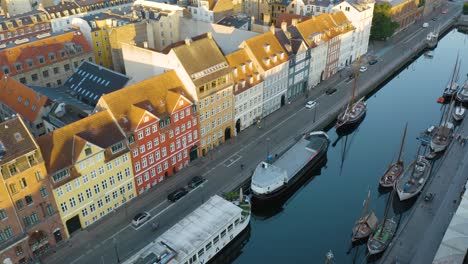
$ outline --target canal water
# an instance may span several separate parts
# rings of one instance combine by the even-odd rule
[[[324,263],[326,254],[330,249],[334,254],[336,263],[357,263],[376,262],[376,259],[366,259],[367,252],[365,244],[350,249],[351,230],[361,211],[363,202],[370,187],[372,198],[371,207],[381,219],[383,215],[386,203],[390,193],[378,189],[378,180],[391,161],[396,158],[405,124],[408,121],[408,129],[404,153],[406,164],[415,157],[419,142],[417,138],[420,132],[440,122],[442,108],[436,101],[441,94],[450,77],[458,51],[461,57],[460,84],[464,81],[468,72],[468,36],[453,29],[439,42],[432,59],[422,55],[398,74],[368,99],[368,110],[365,119],[353,133],[344,137],[339,137],[332,128],[328,131],[332,141],[328,153],[328,159],[322,168],[313,172],[303,185],[289,198],[271,207],[266,211],[255,211],[251,222],[251,228],[236,248],[237,253],[230,254],[235,260],[223,259],[222,263],[232,262],[237,264],[256,263],[282,264],[287,263]],[[397,219],[404,219],[416,199],[401,204],[397,198],[390,210],[390,215],[396,215]]]

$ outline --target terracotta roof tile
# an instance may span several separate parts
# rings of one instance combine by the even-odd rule
[[[37,119],[41,109],[48,104],[52,102],[46,97],[36,92],[32,89],[24,85],[10,77],[8,77],[5,75],[0,75],[0,101],[22,116],[29,121],[33,122]]]
[[[98,106],[109,110],[123,127],[128,131],[132,131],[138,124],[143,115],[146,111],[151,113],[157,117],[160,118],[169,114],[174,110],[174,107],[182,96],[193,102],[182,83],[174,71],[170,71],[163,74],[155,76],[119,90],[102,96],[98,103]]]
[[[254,56],[264,71],[268,70],[288,61],[289,58],[286,52],[272,32],[268,32],[249,39],[245,41],[245,45],[248,46]]]
[[[35,68],[43,67],[69,58],[79,56],[85,53],[92,52],[92,49],[83,34],[79,31],[72,31],[60,35],[56,35],[46,38],[8,48],[0,51],[0,68],[7,66],[12,76],[23,72],[27,72]],[[83,52],[78,52],[73,55],[66,55],[63,58],[58,51],[62,50],[66,50],[66,45],[68,45],[72,43],[81,47]],[[18,71],[15,66],[18,62],[22,64],[22,68]],[[56,60],[51,60],[48,53],[54,53]],[[26,60],[32,60],[33,64],[30,68],[28,65]],[[44,63],[39,63],[39,56],[44,58]]]
[[[303,16],[295,14],[283,13],[282,13],[277,19],[275,23],[275,27],[280,28],[283,21],[287,23],[287,26],[291,26],[292,22],[292,19],[298,19],[298,23],[299,22],[305,21],[311,18],[310,16]]]
[[[262,78],[261,78],[257,68],[250,58],[247,53],[243,48],[237,51],[226,56],[226,58],[233,72],[233,78],[236,85],[237,83],[237,88],[238,89],[234,88],[234,94],[238,94],[256,85],[262,81]]]
[[[75,159],[87,141],[102,148],[107,148],[125,139],[118,126],[107,111],[102,111],[58,129],[38,138],[37,142],[41,149],[45,163],[49,173],[53,173],[73,165],[76,161]]]
[[[32,151],[37,149],[37,145],[35,143],[33,138],[28,129],[19,117],[5,121],[0,124],[0,148],[5,150],[5,154],[0,159],[0,164],[4,164],[19,157]]]

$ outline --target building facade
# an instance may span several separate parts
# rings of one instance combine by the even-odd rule
[[[97,110],[108,111],[119,124],[128,139],[132,154],[131,158],[133,165],[136,186],[138,194],[142,194],[146,190],[157,185],[183,168],[191,161],[198,157],[198,150],[199,132],[195,106],[188,97],[188,93],[174,71],[170,71],[109,94],[104,95],[98,103]],[[124,102],[121,98],[127,98]]]
[[[42,11],[33,11],[28,13],[17,15],[0,21],[0,48],[5,47],[9,43],[13,43],[17,40],[23,39],[51,32],[51,24],[48,18],[46,13]]]
[[[0,191],[0,262],[5,263],[19,263],[29,261],[42,254],[44,250],[54,246],[64,238],[64,229],[57,210],[56,205],[48,179],[45,164],[38,146],[20,118],[15,118],[1,123],[0,130],[0,172],[1,178]]]
[[[257,123],[262,118],[263,94],[263,80],[258,70],[246,53],[245,50],[242,49],[225,56],[232,70],[234,85],[233,91],[234,97],[234,113],[235,131],[236,135],[249,126]]]
[[[25,39],[15,43],[7,45],[7,48],[0,51],[0,66],[4,74],[8,75],[20,82],[28,85],[54,87],[62,85],[67,78],[69,77],[82,61],[87,60],[92,61],[94,56],[92,49],[80,31],[72,31],[57,35],[51,35],[48,33],[37,38]]]
[[[268,32],[247,40],[241,43],[241,49],[242,47],[253,62],[264,80],[262,118],[270,114],[286,104],[287,102],[288,74],[289,70],[288,63],[289,58],[286,52],[276,38],[273,32]]]
[[[118,208],[136,196],[130,152],[125,137],[116,123],[107,111],[103,111],[53,131],[37,139],[41,149],[53,190],[53,194],[56,200],[61,219],[65,227],[65,237],[69,237],[74,232],[87,227]]]
[[[133,76],[135,80],[141,80],[174,69],[190,96],[197,105],[197,111],[199,116],[200,140],[201,155],[205,155],[210,150],[218,146],[233,135],[233,121],[234,99],[232,91],[233,82],[230,68],[222,52],[213,38],[211,32],[175,43],[161,52],[157,52],[153,50],[127,45],[122,46],[126,70],[129,76]]]
[[[1,6],[4,13],[11,17],[12,16],[20,15],[25,13],[30,12],[33,10],[33,3],[37,4],[37,1],[31,0],[2,0],[1,2]]]
[[[391,5],[390,14],[392,21],[399,23],[399,28],[395,32],[395,34],[405,29],[411,25],[417,20],[421,19],[423,15],[424,11],[424,0],[394,0],[386,1],[378,0],[377,4],[385,3],[389,3]]]

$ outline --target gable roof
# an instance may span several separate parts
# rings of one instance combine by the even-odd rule
[[[182,96],[193,102],[182,83],[174,71],[169,71],[129,86],[109,94],[103,95],[98,105],[109,110],[122,127],[128,131],[134,131],[143,115],[147,111],[158,118],[162,118],[172,113],[174,107]]]
[[[223,12],[231,10],[233,10],[234,6],[232,1],[228,0],[217,0],[212,9],[213,12]]]
[[[0,77],[0,101],[22,116],[30,122],[34,122],[38,117],[40,113],[40,109],[52,102],[47,98],[47,97],[36,92],[32,89],[9,77],[7,75],[1,74]]]
[[[0,165],[4,164],[21,156],[37,149],[37,146],[34,141],[29,131],[25,125],[22,121],[20,117],[16,117],[16,118],[5,121],[0,124],[0,149],[4,154],[0,159]]]
[[[275,23],[275,27],[280,28],[282,23],[282,22],[286,22],[288,27],[292,25],[292,21],[293,19],[297,19],[299,23],[300,22],[305,21],[311,18],[310,16],[303,16],[295,14],[283,13],[281,13],[279,17],[277,19]]]
[[[6,49],[0,50],[0,68],[8,67],[11,76],[21,73],[27,72],[33,69],[38,68],[84,54],[92,51],[91,47],[84,36],[80,31],[72,31],[63,34],[50,36],[45,38],[37,39],[38,40],[31,38],[32,41],[18,45],[14,45]],[[59,51],[64,50],[66,54],[62,57]],[[54,54],[55,58],[53,61],[49,56],[49,54]],[[77,53],[76,47],[81,47],[82,51]],[[21,63],[21,68],[17,70],[16,65]],[[43,63],[39,61],[40,56],[44,59]],[[27,62],[33,63],[31,67],[29,67]]]
[[[211,33],[207,33],[199,36],[194,37],[190,40],[186,42],[180,42],[175,46],[171,48],[196,86],[202,85],[219,77],[229,74],[230,70],[227,62],[222,52],[215,41],[211,36]]]
[[[245,50],[242,49],[237,51],[226,56],[227,61],[228,61],[230,66],[233,71],[233,75],[234,83],[238,85],[233,89],[234,94],[238,94],[256,85],[262,81],[262,79],[254,63],[253,63]]]
[[[70,77],[66,81],[63,88],[64,88],[75,97],[84,102],[90,105],[95,106],[101,96],[123,88],[129,80],[129,77],[120,73],[110,70],[105,67],[92,63],[88,61],[84,61]]]
[[[258,63],[265,71],[275,67],[283,63],[288,61],[288,56],[286,52],[281,45],[272,32],[268,32],[249,39],[245,41],[245,45],[251,50],[251,52],[256,59]]]
[[[77,155],[81,152],[87,141],[102,148],[106,148],[125,139],[118,126],[107,111],[102,111],[58,129],[51,132],[38,138],[37,142],[40,147],[48,172],[51,174],[68,167],[72,165],[76,162]]]

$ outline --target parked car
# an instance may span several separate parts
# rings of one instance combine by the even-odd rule
[[[327,89],[326,92],[327,95],[331,95],[337,91],[337,89],[335,88],[331,87]]]
[[[366,72],[367,71],[367,67],[363,66],[361,66],[359,70],[361,72]]]
[[[137,227],[149,220],[151,218],[151,214],[148,212],[141,212],[134,216],[134,218],[132,220],[132,225],[135,227]]]
[[[433,21],[437,21],[437,17],[433,17],[432,20]]]
[[[373,65],[377,63],[379,61],[375,59],[372,59],[369,61],[369,65]]]
[[[307,109],[311,109],[315,107],[317,103],[316,101],[308,101],[305,106]]]
[[[440,12],[443,14],[447,14],[448,13],[448,9],[445,9]]]
[[[195,188],[201,184],[206,180],[200,176],[195,176],[189,181],[188,186],[191,188]]]
[[[188,193],[188,191],[184,188],[179,188],[168,195],[167,199],[173,202],[175,202],[180,199]]]
[[[429,27],[429,23],[423,23],[422,27],[424,28],[428,28]]]

